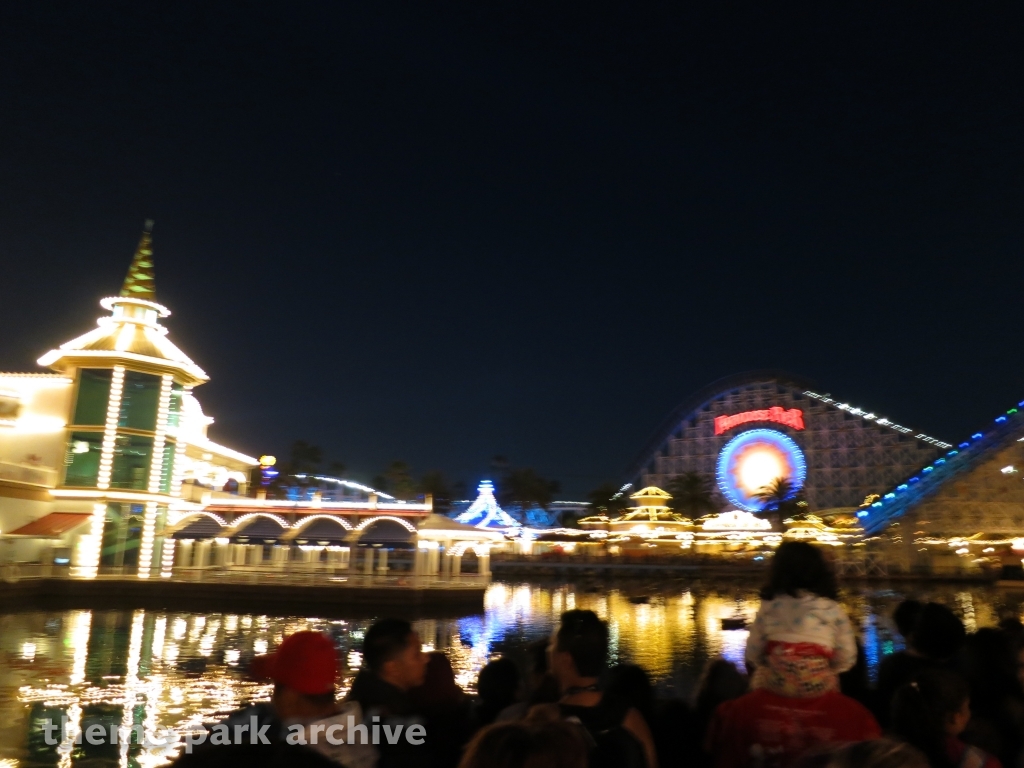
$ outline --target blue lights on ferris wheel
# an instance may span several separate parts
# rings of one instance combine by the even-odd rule
[[[803,453],[795,441],[783,433],[772,429],[753,429],[742,433],[731,439],[719,453],[716,475],[718,486],[727,500],[738,508],[750,512],[759,512],[763,504],[754,496],[763,488],[780,478],[788,480],[794,493],[803,487],[806,479],[806,463]]]

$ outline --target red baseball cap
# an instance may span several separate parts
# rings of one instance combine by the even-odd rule
[[[313,631],[300,631],[286,637],[274,653],[253,658],[249,670],[252,675],[259,678],[268,678],[308,696],[333,692],[337,673],[337,654],[332,640],[322,633]]]

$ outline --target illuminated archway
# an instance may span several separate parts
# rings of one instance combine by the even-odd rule
[[[362,532],[372,524],[383,521],[389,521],[397,523],[406,529],[409,533],[416,533],[416,528],[407,521],[401,518],[390,516],[377,516],[363,521],[353,530],[356,532]]]

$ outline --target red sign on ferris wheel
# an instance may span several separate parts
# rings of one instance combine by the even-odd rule
[[[714,418],[716,436],[722,434],[735,427],[746,423],[767,421],[782,424],[797,430],[804,430],[803,412],[799,409],[788,409],[778,406],[774,406],[767,409],[747,411],[732,415],[723,415]]]

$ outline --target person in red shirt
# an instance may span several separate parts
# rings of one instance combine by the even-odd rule
[[[812,748],[878,738],[881,731],[873,715],[858,702],[838,692],[828,692],[817,697],[805,698],[784,697],[761,688],[719,706],[712,720],[707,737],[707,750],[715,756],[715,768],[786,768]]]

